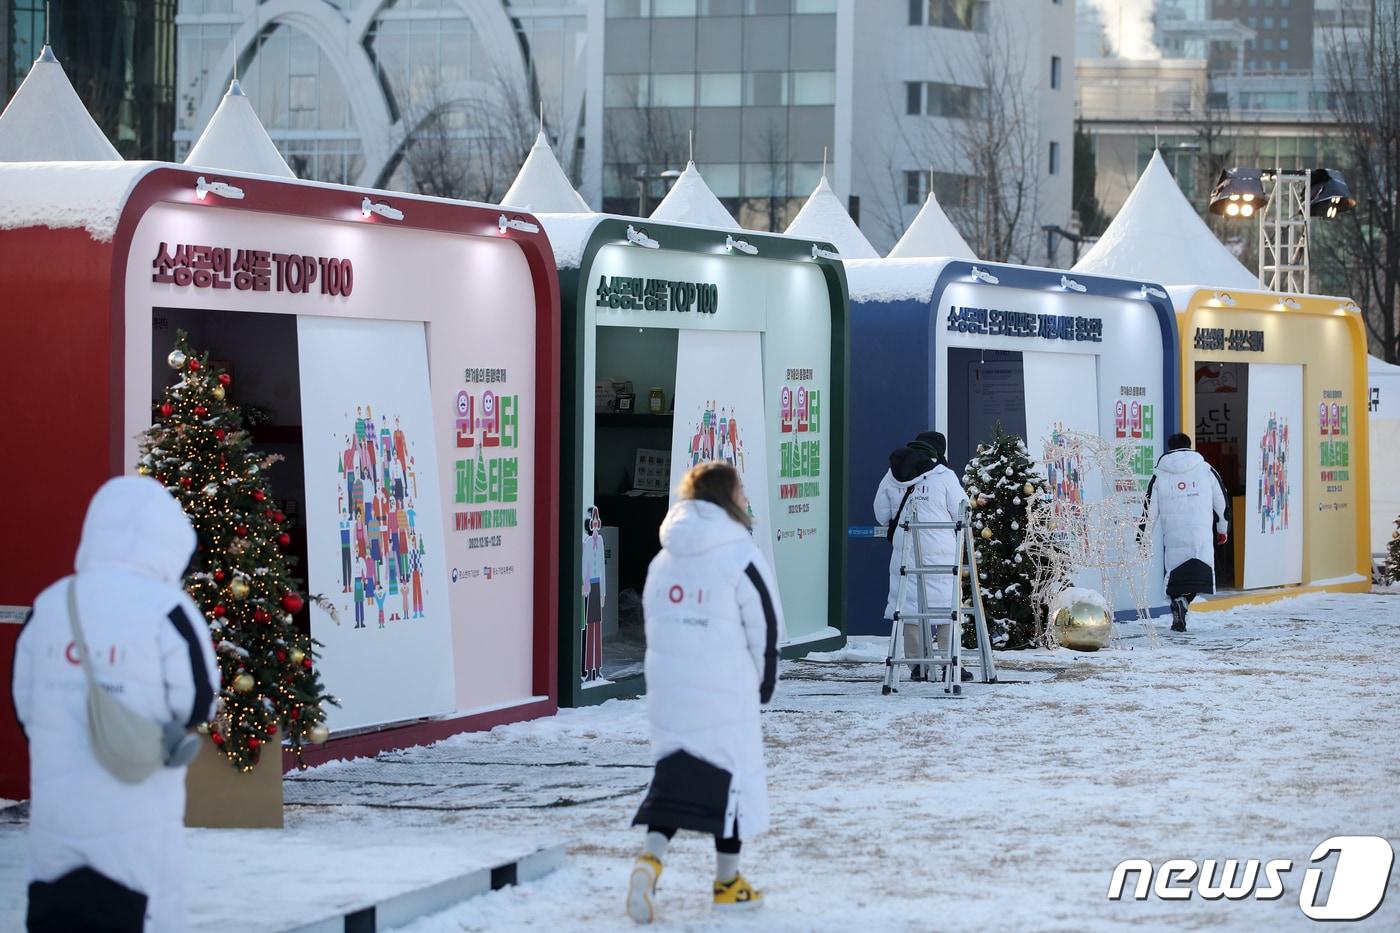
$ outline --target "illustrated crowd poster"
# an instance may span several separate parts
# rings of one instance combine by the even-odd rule
[[[1246,442],[1247,472],[1245,515],[1236,516],[1237,529],[1245,534],[1244,587],[1249,589],[1301,583],[1303,542],[1301,513],[1303,436],[1300,432],[1303,407],[1303,367],[1298,365],[1250,364]]]
[[[602,673],[603,656],[602,623],[602,612],[607,600],[606,583],[606,551],[602,531],[602,521],[597,506],[589,506],[584,513],[582,563],[582,595],[584,602],[583,658],[581,676],[584,683],[588,685],[608,683]]]
[[[421,323],[308,317],[297,318],[305,469],[309,592],[323,595],[335,611],[312,610],[312,635],[323,644],[321,671],[342,705],[327,711],[332,730],[365,727],[450,712],[455,708],[451,620],[444,560],[443,513],[432,418],[424,327]],[[392,671],[412,671],[411,676],[390,676]]]

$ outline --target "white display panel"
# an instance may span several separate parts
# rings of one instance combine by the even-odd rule
[[[761,336],[757,333],[686,330],[679,333],[674,426],[672,434],[670,500],[674,505],[683,475],[694,465],[712,460],[723,460],[738,468],[750,506],[754,537],[771,568],[774,562],[769,501],[768,440],[763,390]]]
[[[1249,368],[1248,425],[1245,441],[1247,462],[1245,515],[1235,516],[1236,529],[1245,531],[1244,588],[1251,589],[1301,583],[1302,577],[1304,502],[1302,461],[1307,446],[1303,415],[1303,366],[1287,364],[1251,364]]]
[[[320,669],[342,704],[328,709],[328,723],[333,730],[365,727],[454,711],[453,653],[452,624],[444,560],[444,539],[424,325],[410,322],[298,317],[308,549],[308,589],[336,606],[338,620],[320,612],[313,615],[312,636],[322,643]]]

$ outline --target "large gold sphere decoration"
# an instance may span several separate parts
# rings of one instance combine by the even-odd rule
[[[244,693],[250,692],[255,685],[254,678],[249,674],[245,672],[239,674],[234,678],[232,686],[237,692]]]
[[[1072,650],[1090,652],[1100,650],[1108,641],[1112,632],[1112,614],[1103,607],[1087,600],[1076,600],[1056,609],[1052,621],[1056,643]]]
[[[305,657],[305,652],[299,648],[294,648],[290,655],[292,662],[297,665],[301,665]]]
[[[1035,491],[1034,485],[1028,482],[1023,486],[1022,491],[1024,495],[1028,497],[1033,495]]]
[[[186,364],[187,358],[185,353],[178,349],[174,349],[167,355],[167,364],[173,369],[180,370],[184,368]]]
[[[246,598],[250,594],[251,587],[246,578],[237,575],[229,584],[230,594],[236,599],[241,600]]]
[[[215,399],[222,400],[226,397],[226,389],[221,385],[215,385],[211,391],[211,393]]]
[[[307,735],[312,744],[318,745],[323,744],[327,741],[330,736],[330,731],[324,723],[318,723],[308,730]]]
[[[981,538],[989,540],[993,537],[993,533],[990,527],[984,527],[981,531]]]

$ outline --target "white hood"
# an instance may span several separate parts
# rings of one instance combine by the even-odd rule
[[[1204,462],[1202,455],[1193,449],[1185,448],[1166,453],[1158,461],[1158,468],[1164,472],[1174,474],[1188,473],[1199,468]]]
[[[123,567],[177,586],[196,546],[196,534],[181,506],[158,481],[146,477],[118,477],[105,482],[91,501],[84,521],[81,542],[74,562],[77,572],[86,572],[105,567]]]
[[[706,501],[682,500],[670,509],[660,529],[660,542],[666,550],[678,556],[696,555],[723,545],[749,539],[751,535],[748,529],[737,522],[721,507]]]

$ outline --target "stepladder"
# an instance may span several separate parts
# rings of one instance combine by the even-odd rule
[[[965,669],[973,673],[972,680],[995,684],[997,677],[977,570],[976,551],[968,507],[965,503],[954,521],[920,521],[917,508],[911,517],[898,524],[904,532],[900,563],[900,573],[887,655],[882,694],[896,693],[902,670],[911,669],[911,679],[940,683],[945,694],[961,696]],[[926,559],[925,532],[954,536],[956,543],[953,563],[931,563]],[[945,575],[953,579],[951,606],[929,606],[926,578]],[[966,622],[972,622],[976,645],[973,657],[964,657],[962,643]],[[915,611],[907,611],[909,587],[913,587]]]

